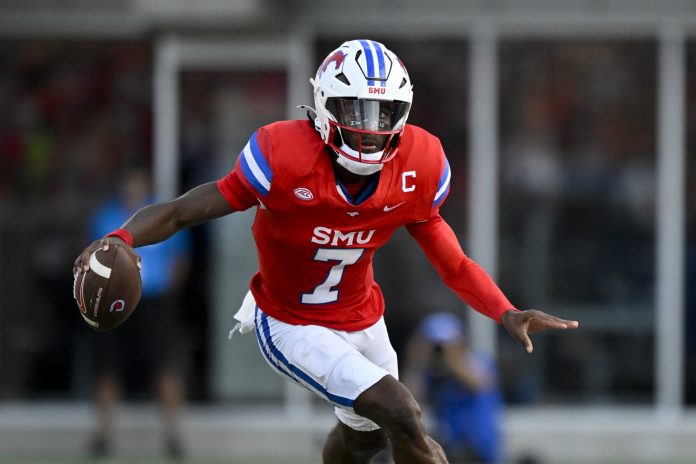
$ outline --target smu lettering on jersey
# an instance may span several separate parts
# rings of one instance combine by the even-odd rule
[[[217,183],[221,193],[236,211],[257,207],[253,230],[259,258],[259,270],[252,278],[250,287],[259,307],[274,318],[293,324],[315,324],[341,330],[361,330],[375,323],[384,312],[383,296],[373,277],[372,259],[376,250],[387,242],[395,230],[403,225],[427,220],[437,212],[449,190],[450,170],[439,140],[422,129],[409,125],[405,127],[397,156],[385,164],[371,193],[352,202],[346,190],[336,183],[330,152],[309,121],[282,121],[261,128],[254,133],[240,154],[233,170]]]

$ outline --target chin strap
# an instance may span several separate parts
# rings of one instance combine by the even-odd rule
[[[338,164],[350,172],[357,175],[366,176],[373,174],[381,170],[383,166],[381,163],[377,164],[371,164],[361,163],[350,159],[345,156],[341,155],[340,153],[336,153],[337,155],[336,163]]]

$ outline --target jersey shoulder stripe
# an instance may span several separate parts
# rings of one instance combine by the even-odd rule
[[[242,151],[240,158],[240,162],[243,174],[246,179],[260,195],[267,196],[270,191],[272,178],[272,171],[258,144],[257,138],[258,132],[256,130]]]
[[[451,174],[448,160],[446,158],[444,159],[445,163],[444,170],[439,180],[438,187],[433,204],[433,208],[439,206],[443,201],[447,195],[450,185]]]

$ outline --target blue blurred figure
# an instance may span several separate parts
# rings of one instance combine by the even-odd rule
[[[405,380],[417,396],[427,405],[435,423],[435,434],[453,463],[475,462],[480,463],[498,463],[501,459],[501,430],[500,423],[503,405],[496,364],[489,356],[470,350],[466,334],[467,330],[463,321],[452,313],[440,312],[429,315],[420,323],[408,345],[406,373]]]
[[[183,446],[179,421],[179,416],[184,397],[181,345],[185,345],[178,328],[180,294],[188,272],[191,245],[188,231],[181,231],[166,241],[137,249],[142,261],[142,297],[134,313],[124,324],[113,331],[94,335],[95,370],[97,375],[96,394],[98,425],[90,450],[93,456],[102,457],[111,454],[114,435],[114,407],[120,395],[121,383],[125,383],[131,391],[137,391],[143,379],[149,380],[156,391],[163,410],[163,427],[166,454],[172,458],[183,457]],[[141,168],[130,168],[119,184],[119,195],[103,204],[96,212],[90,224],[90,234],[95,240],[118,228],[139,209],[152,202],[149,172]]]

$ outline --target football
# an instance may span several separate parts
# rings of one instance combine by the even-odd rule
[[[107,331],[115,328],[121,324],[131,315],[138,303],[141,295],[142,285],[140,273],[135,256],[122,246],[112,244],[106,252],[100,249],[91,254],[89,261],[89,270],[76,275],[74,281],[73,294],[83,318],[93,329],[99,332]]]

